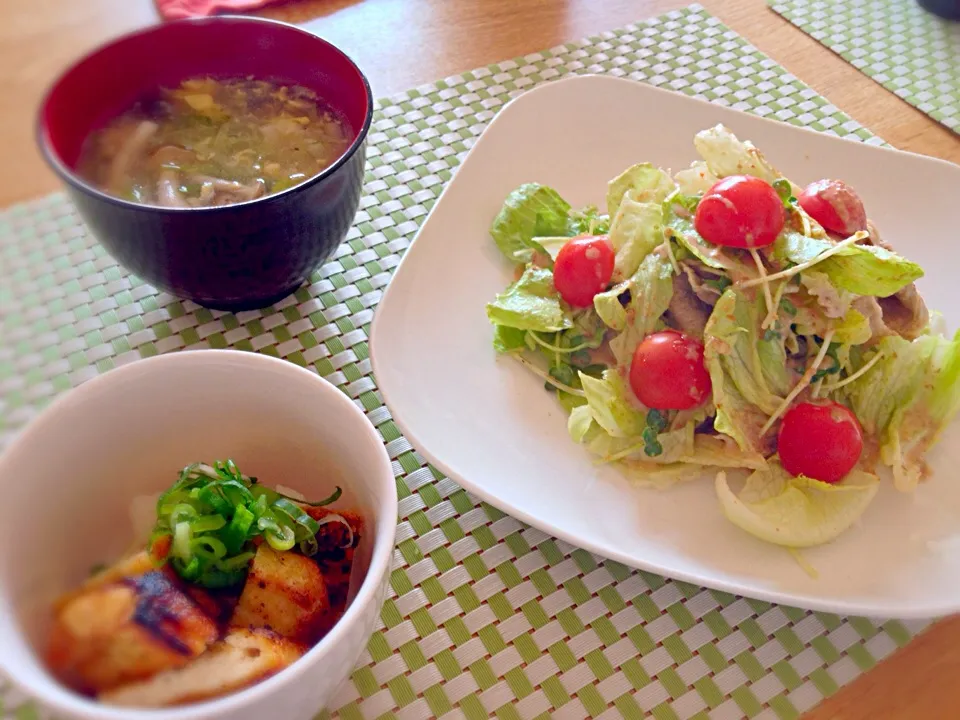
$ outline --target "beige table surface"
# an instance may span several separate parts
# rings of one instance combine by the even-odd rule
[[[354,58],[370,78],[376,96],[392,94],[426,82],[617,27],[688,4],[688,0],[300,0],[264,11],[264,15],[302,24],[340,46]],[[3,161],[0,173],[0,207],[56,190],[59,184],[37,155],[33,141],[34,111],[42,93],[52,78],[79,54],[113,36],[158,20],[151,0],[1,0],[0,5],[0,145]],[[898,148],[960,162],[960,138],[894,96],[769,10],[763,0],[700,0],[706,9],[855,119]],[[805,720],[960,719],[960,617],[943,621],[805,716]]]

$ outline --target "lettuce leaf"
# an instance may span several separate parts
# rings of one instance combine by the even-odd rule
[[[649,462],[627,460],[619,464],[618,468],[627,479],[634,485],[641,488],[651,488],[661,490],[666,490],[678,484],[702,478],[706,472],[703,466],[679,462],[664,464]]]
[[[795,314],[789,319],[795,326],[796,334],[808,336],[813,335],[823,337],[829,328],[834,330],[833,343],[855,345],[865,343],[871,339],[873,333],[868,318],[859,311],[850,307],[841,318],[828,318],[828,311],[813,297],[800,293],[790,297]]]
[[[490,233],[499,249],[511,262],[522,264],[529,262],[535,250],[541,250],[534,238],[540,236],[559,236],[568,234],[570,205],[552,188],[535,183],[521,185],[509,194],[490,228]]]
[[[924,399],[927,405],[928,414],[937,426],[930,441],[936,442],[945,428],[960,409],[960,331],[950,341],[940,336],[933,336],[938,338],[937,348],[934,352],[932,365],[935,371],[935,378]]]
[[[600,462],[613,462],[630,479],[638,485],[665,488],[683,480],[703,476],[708,468],[733,468],[764,469],[768,466],[762,455],[742,452],[735,444],[720,437],[695,433],[697,421],[692,420],[675,429],[656,434],[655,453],[648,452],[651,446],[650,439],[646,435],[655,423],[650,422],[652,415],[645,417],[632,417],[628,424],[619,419],[630,414],[629,410],[617,409],[615,419],[607,415],[608,408],[619,404],[608,399],[601,404],[601,415],[608,426],[612,424],[616,432],[612,434],[596,421],[590,405],[575,408],[568,419],[568,432],[575,442],[585,444],[588,451],[597,456]],[[639,428],[643,423],[648,427],[642,435],[622,435],[623,427]],[[591,394],[598,389],[597,384],[609,383],[610,377],[592,384],[588,379],[584,386],[591,386]],[[617,388],[614,380],[614,386],[603,391],[614,397],[625,388]],[[667,422],[660,416],[660,423]]]
[[[521,330],[530,330],[542,332],[554,332],[573,327],[573,322],[561,306],[559,296],[553,285],[553,273],[549,270],[531,266],[524,273],[518,281],[514,283],[504,292],[498,295],[494,301],[486,306],[487,316],[493,324]],[[499,341],[504,342],[502,333]],[[512,341],[507,341],[506,345],[511,345]]]
[[[691,166],[674,174],[674,180],[677,184],[680,193],[686,195],[694,195],[706,193],[719,179],[710,170],[705,162],[698,161],[691,164]]]
[[[682,458],[682,462],[713,468],[746,468],[756,470],[766,469],[768,463],[762,454],[750,452],[744,452],[734,443],[720,436],[701,434],[697,434],[695,438],[693,453]]]
[[[888,297],[923,276],[923,270],[919,265],[881,247],[869,245],[854,244],[844,248],[814,266],[817,272],[825,274],[834,287],[859,295]],[[836,244],[828,240],[811,238],[798,233],[784,233],[774,245],[774,255],[779,259],[799,264],[812,260]]]
[[[694,455],[696,451],[695,431],[696,423],[692,421],[672,430],[666,430],[667,417],[658,411],[644,411],[631,399],[627,397],[628,390],[616,371],[606,371],[602,378],[581,378],[587,397],[587,405],[573,410],[568,419],[568,432],[573,440],[586,445],[587,450],[599,458],[598,462],[607,463],[638,462],[657,465],[670,464]]]
[[[610,219],[615,217],[626,194],[632,190],[636,202],[646,202],[661,203],[675,188],[673,181],[667,173],[649,163],[639,163],[628,168],[608,183],[608,189],[606,199],[607,208]]]
[[[705,338],[708,344],[713,344],[713,353],[745,399],[772,415],[792,386],[786,366],[786,353],[781,340],[761,332],[760,325],[765,315],[764,301],[759,292],[728,288],[717,303],[705,330]],[[723,355],[719,354],[722,349],[728,350]]]
[[[610,290],[597,294],[594,298],[594,310],[607,327],[618,332],[625,329],[627,322],[627,311],[624,303],[629,303],[633,296],[634,280],[632,278],[613,286]]]
[[[772,247],[774,256],[779,260],[796,264],[800,264],[810,261],[833,245],[832,241],[824,239],[818,239],[793,231],[785,231],[778,236]],[[816,269],[822,272],[821,268]]]
[[[697,133],[694,140],[696,150],[704,160],[709,170],[718,178],[744,174],[754,176],[772,183],[782,175],[770,164],[750,141],[741,141],[725,126],[719,124],[714,127]]]
[[[925,335],[911,342],[897,336],[883,337],[877,345],[877,351],[882,353],[881,359],[867,372],[848,386],[837,391],[839,398],[846,401],[857,416],[865,433],[880,443],[880,460],[892,469],[896,487],[903,491],[912,491],[925,472],[924,456],[960,409],[960,333],[951,339],[936,335]],[[871,360],[872,356],[863,358],[864,362]]]
[[[660,203],[640,202],[635,199],[635,191],[630,190],[623,199],[611,224],[609,238],[615,252],[614,281],[630,277],[635,273],[645,257],[664,241],[662,207]]]
[[[570,237],[583,234],[598,235],[608,234],[612,216],[600,213],[595,206],[588,206],[579,210],[572,210],[569,214],[567,233]]]
[[[929,365],[937,340],[933,337],[926,337],[910,342],[896,336],[887,336],[878,341],[877,349],[882,355],[881,360],[868,372],[847,386],[845,394],[865,433],[876,438],[882,438],[897,421],[900,414],[916,400],[929,370]]]
[[[669,261],[658,254],[651,254],[646,256],[636,272],[625,285],[625,289],[611,297],[606,293],[595,297],[594,306],[597,313],[609,327],[623,331],[610,341],[610,348],[619,367],[627,367],[637,346],[645,336],[655,331],[661,324],[661,316],[666,312],[673,294],[673,268]],[[625,290],[630,292],[630,300],[625,308],[620,304],[619,295]],[[622,315],[616,310],[617,306],[622,311]]]
[[[558,402],[565,411],[572,414],[576,410],[587,405],[586,398],[559,390],[557,391]]]
[[[676,241],[704,264],[714,269],[725,269],[728,262],[721,248],[704,240],[695,229],[693,219],[677,213],[672,202],[665,203],[664,218],[664,228],[668,236]]]
[[[917,264],[881,247],[862,245],[853,245],[847,247],[824,261],[818,267],[839,287],[855,294],[885,297],[892,295],[923,276],[923,269]]]
[[[583,441],[594,425],[593,414],[588,403],[580,406],[573,408],[568,418],[568,431],[573,441],[579,444]]]
[[[826,317],[833,318],[842,318],[849,311],[856,296],[851,292],[835,287],[826,273],[813,269],[801,273],[800,282],[810,295],[816,298]]]
[[[782,337],[778,334],[761,334],[760,325],[765,314],[764,300],[759,293],[730,287],[726,290],[717,303],[704,331],[706,364],[713,387],[713,400],[717,410],[715,429],[733,438],[744,452],[763,453],[766,445],[759,432],[768,417],[775,412],[790,389],[791,381]]]
[[[618,461],[637,461],[656,464],[667,464],[680,461],[684,457],[694,453],[695,429],[694,424],[688,424],[678,429],[660,433],[656,436],[658,451],[654,454],[647,454],[648,441],[642,436],[637,436],[624,438],[612,436],[602,431],[587,436],[586,441],[587,449],[607,462]]]
[[[729,274],[731,280],[736,280],[755,277],[757,273],[751,256],[745,251],[720,247],[705,241],[695,228],[692,214],[696,206],[696,198],[688,196],[676,196],[663,203],[663,225],[665,236],[676,241],[682,249],[686,250],[708,267],[718,270],[722,270]]]
[[[879,487],[877,476],[855,469],[840,483],[828,484],[802,476],[792,477],[777,463],[771,463],[768,469],[752,473],[739,495],[733,493],[726,481],[726,474],[722,472],[717,475],[715,487],[723,512],[732,523],[761,540],[788,547],[800,548],[818,545],[831,541],[848,529],[861,517],[875,496]]]
[[[606,370],[600,378],[594,378],[580,371],[579,376],[593,420],[608,435],[618,438],[640,437],[646,426],[646,414],[631,397],[632,393],[626,386],[620,375],[614,370]]]
[[[526,331],[520,329],[497,324],[494,328],[493,342],[496,353],[505,353],[526,349]]]
[[[851,309],[838,321],[834,322],[832,326],[834,330],[833,342],[848,345],[858,345],[868,342],[871,338],[873,333],[868,318],[857,310]]]
[[[565,235],[535,236],[530,243],[536,249],[548,254],[552,260],[555,260],[561,248],[573,237],[581,235],[604,235],[609,233],[611,224],[609,216],[599,214],[594,207],[590,206],[581,210],[570,210]]]
[[[535,243],[535,248],[541,250],[550,256],[551,260],[556,260],[557,256],[564,245],[572,238],[568,236],[540,236],[533,239],[532,243]]]
[[[745,468],[757,470],[765,469],[767,464],[762,455],[741,452],[735,444],[726,442],[715,436],[696,434],[693,438],[692,448],[685,454],[676,457],[669,462],[654,462],[639,455],[626,458],[620,462],[619,467],[629,480],[638,486],[665,489],[681,482],[705,477],[712,471],[723,468]]]

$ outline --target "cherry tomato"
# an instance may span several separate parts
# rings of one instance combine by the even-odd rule
[[[828,231],[848,236],[867,228],[867,217],[863,204],[854,190],[844,183],[838,180],[823,179],[810,184],[801,192],[798,201],[803,210]]]
[[[786,218],[783,203],[773,186],[761,179],[750,176],[730,176],[715,183],[698,204],[695,216],[695,226],[698,233],[708,242],[718,245],[739,248],[759,248],[772,244],[783,227]]]
[[[837,483],[858,463],[863,448],[862,429],[856,417],[850,409],[834,401],[801,403],[794,406],[784,415],[779,432],[778,447],[782,466],[793,475],[802,475],[828,483]]]
[[[647,336],[636,349],[629,371],[629,382],[636,396],[646,407],[661,410],[683,410],[699,406],[709,397],[711,390],[711,381],[704,362],[704,346],[696,339],[673,330],[667,330]]]
[[[607,289],[613,273],[615,261],[613,247],[605,236],[582,236],[571,239],[560,249],[554,264],[554,286],[561,296],[569,305],[576,307],[587,307],[591,305],[595,295]]]

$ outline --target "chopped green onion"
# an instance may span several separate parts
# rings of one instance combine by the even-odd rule
[[[248,539],[248,534],[256,519],[253,513],[244,506],[238,506],[230,523],[221,535],[229,553],[239,553]]]
[[[319,552],[319,544],[315,534],[311,534],[299,541],[299,549],[306,556],[311,557]]]
[[[274,502],[273,509],[291,520],[296,526],[294,530],[296,540],[301,550],[305,555],[312,556],[320,549],[316,539],[316,535],[320,528],[320,524],[295,504],[286,498],[281,497]]]
[[[304,528],[306,532],[315,535],[319,530],[319,524],[302,509],[286,498],[280,498],[273,503],[274,510],[278,511],[290,518],[292,522]]]
[[[319,507],[331,504],[337,501],[342,496],[342,490],[338,485],[332,494],[328,498],[318,501],[313,502],[301,500],[297,500],[294,498],[289,498],[279,493],[277,494],[289,500],[294,500],[299,503],[311,507]]]
[[[284,552],[292,549],[296,542],[295,532],[289,527],[281,525],[271,518],[263,517],[258,521],[258,525],[264,532],[264,536],[270,546],[277,551]]]
[[[256,551],[253,540],[261,535],[273,549],[283,552],[298,546],[304,555],[315,555],[319,550],[316,535],[325,519],[318,522],[304,510],[303,505],[317,507],[333,503],[342,495],[339,487],[326,499],[311,503],[300,501],[259,485],[256,479],[243,475],[235,463],[230,459],[209,465],[198,463],[187,466],[180,473],[176,482],[157,501],[157,521],[151,537],[173,536],[168,562],[183,579],[208,588],[225,587],[243,582]]]
[[[170,515],[170,524],[175,527],[182,522],[191,520],[197,516],[197,512],[194,507],[185,503],[178,503],[173,509]]]
[[[224,543],[212,536],[201,536],[192,540],[190,547],[194,554],[202,558],[205,557],[212,560],[218,561],[223,559],[227,552]]]
[[[234,571],[240,569],[246,569],[249,563],[256,554],[252,552],[245,552],[223,560],[218,563],[218,567],[222,570],[227,571]]]
[[[193,472],[207,477],[214,480],[219,480],[220,477],[216,470],[207,465],[201,464],[196,464],[189,467]]]
[[[190,581],[195,580],[200,576],[200,562],[197,557],[193,557],[189,561],[185,563],[179,558],[175,558],[173,562],[173,567],[183,579]]]
[[[218,530],[224,527],[227,523],[225,519],[222,515],[205,515],[198,518],[191,523],[191,529],[196,534],[204,533]]]
[[[209,505],[214,512],[223,515],[228,515],[232,508],[229,502],[220,495],[212,490],[208,485],[199,489],[198,495],[198,499]]]
[[[335,522],[341,524],[347,532],[347,539],[344,544],[340,546],[343,549],[353,547],[354,541],[355,539],[352,527],[350,525],[344,517],[336,513],[329,513],[319,521],[318,521],[321,526],[326,524]]]
[[[190,525],[186,520],[175,524],[172,546],[172,552],[174,556],[186,560],[193,556],[190,547],[192,536]]]
[[[219,488],[228,502],[235,507],[241,504],[245,504],[253,499],[250,490],[239,481],[233,480],[221,482]]]

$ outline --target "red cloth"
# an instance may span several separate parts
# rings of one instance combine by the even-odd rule
[[[168,20],[212,15],[221,12],[241,12],[256,9],[279,1],[277,0],[155,0],[161,17]]]

